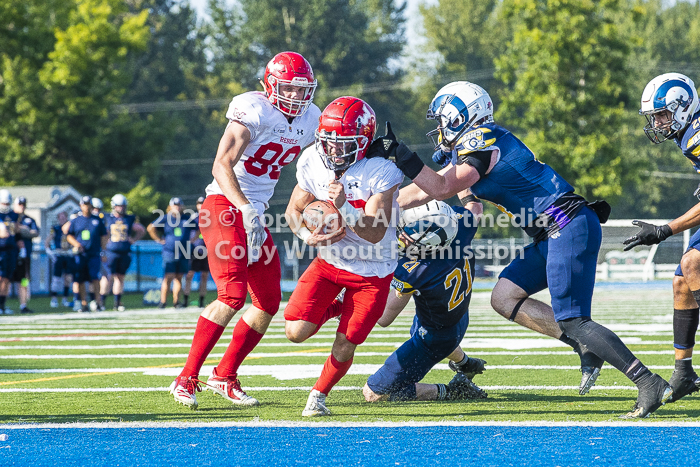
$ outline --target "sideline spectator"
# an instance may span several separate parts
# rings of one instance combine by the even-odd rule
[[[16,198],[14,205],[14,210],[18,215],[17,224],[18,228],[15,235],[17,248],[18,249],[17,264],[11,280],[12,284],[19,284],[19,290],[18,294],[21,313],[32,313],[33,311],[28,308],[28,302],[31,294],[29,285],[31,275],[30,271],[31,265],[32,239],[39,235],[39,230],[36,221],[25,213],[27,201],[23,195]]]
[[[62,307],[71,307],[74,305],[68,300],[73,271],[73,267],[74,261],[70,245],[66,240],[67,235],[63,233],[62,228],[68,221],[68,217],[67,212],[60,212],[57,216],[57,224],[52,226],[50,234],[46,237],[45,247],[46,251],[50,258],[52,263],[51,301],[50,304],[51,308],[56,308],[59,306],[58,297],[58,290],[63,287]]]
[[[179,302],[179,297],[182,287],[182,278],[189,270],[189,262],[191,250],[190,240],[197,228],[196,218],[183,215],[182,202],[180,198],[174,196],[169,202],[166,215],[161,217],[154,222],[148,225],[147,230],[152,239],[163,245],[162,255],[163,261],[164,278],[161,287],[161,297],[158,308],[165,308],[166,304],[168,291],[172,282],[173,304],[174,308],[183,308],[184,304]],[[159,231],[163,233],[161,238]]]
[[[199,307],[203,309],[207,290],[207,285],[209,274],[209,268],[208,257],[205,242],[198,227],[195,233],[195,239],[192,244],[192,251],[193,253],[190,270],[187,274],[184,289],[184,305],[188,306],[189,295],[191,290],[192,281],[195,273],[199,273]],[[197,228],[199,225],[199,213],[206,197],[198,197],[196,204],[197,212]]]
[[[74,219],[70,221],[67,233],[67,240],[73,247],[75,253],[73,290],[74,294],[74,310],[84,312],[89,310],[86,297],[85,282],[90,282],[93,290],[98,290],[100,277],[101,253],[107,241],[107,234],[104,224],[99,217],[92,214],[91,198],[85,195],[80,202],[81,213]],[[96,311],[104,311],[104,304],[100,301],[96,303]],[[97,300],[93,292],[91,300]]]
[[[16,266],[17,254],[15,236],[17,229],[18,214],[11,209],[12,199],[11,193],[5,188],[0,191],[0,314],[5,314],[9,315],[14,314],[12,310],[6,308],[6,299],[9,291],[10,279],[13,275]]]

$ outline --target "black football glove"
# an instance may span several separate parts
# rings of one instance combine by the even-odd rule
[[[389,155],[389,159],[394,161],[396,165],[404,174],[406,176],[412,180],[419,174],[425,165],[416,153],[412,151],[402,142],[400,142],[393,153]]]
[[[637,233],[637,234],[623,241],[625,246],[624,251],[627,251],[638,245],[652,245],[657,244],[674,234],[668,224],[660,226],[653,225],[642,221],[634,220],[632,224],[641,228]]]
[[[366,157],[369,159],[377,157],[381,157],[387,160],[399,144],[391,128],[391,123],[387,121],[386,124],[386,133],[384,136],[380,137],[373,141],[368,150]]]
[[[432,160],[439,165],[444,168],[450,164],[452,159],[452,152],[447,152],[439,149],[434,152],[432,156]]]

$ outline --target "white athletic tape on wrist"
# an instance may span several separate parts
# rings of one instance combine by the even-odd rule
[[[344,219],[346,224],[351,227],[355,226],[362,215],[363,214],[363,210],[353,207],[347,200],[339,210]]]
[[[240,211],[243,216],[242,218],[245,228],[250,228],[254,219],[260,215],[257,210],[251,203],[241,206]]]
[[[306,227],[303,226],[294,234],[305,243],[307,243],[307,239],[312,235],[312,232]]]

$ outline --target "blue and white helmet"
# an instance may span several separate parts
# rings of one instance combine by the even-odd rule
[[[460,136],[476,124],[493,122],[493,103],[488,93],[481,87],[473,83],[465,81],[458,81],[449,84],[440,89],[432,101],[427,112],[426,118],[438,121],[438,128],[426,134],[433,143],[436,150],[441,147],[445,150],[451,150],[450,146],[458,141]]]
[[[117,206],[122,206],[126,207],[127,205],[127,201],[126,197],[122,194],[115,194],[111,199],[111,208],[113,209]]]
[[[461,216],[456,213],[448,204],[442,201],[431,201],[427,204],[403,211],[399,223],[397,231],[399,253],[408,256],[419,256],[448,247],[457,235],[459,225],[458,220]]]
[[[0,189],[0,213],[5,214],[9,212],[11,207],[12,201],[12,196],[9,190],[5,189]]]
[[[689,125],[690,119],[699,107],[698,94],[693,81],[685,75],[678,73],[666,73],[652,79],[645,87],[641,100],[640,115],[646,116],[647,124],[644,128],[645,133],[651,141],[657,144],[674,137]],[[671,117],[667,123],[656,125],[656,116],[665,111],[670,112]]]

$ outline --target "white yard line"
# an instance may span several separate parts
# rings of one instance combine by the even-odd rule
[[[169,387],[117,387],[95,388],[84,388],[0,388],[0,393],[79,393],[102,392],[165,392],[169,391]],[[479,386],[483,389],[489,391],[522,391],[531,390],[554,391],[578,391],[578,386],[510,386],[497,385],[493,386]],[[245,390],[250,393],[257,392],[272,391],[272,392],[293,390],[306,391],[310,391],[313,386],[276,386],[274,387],[246,387]],[[621,386],[595,386],[590,390],[603,391],[619,390],[632,391],[637,391],[636,386]],[[359,391],[363,388],[359,386],[337,386],[332,389],[335,391]]]

